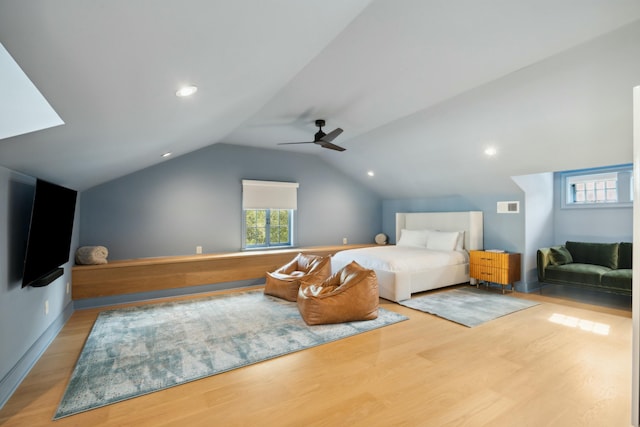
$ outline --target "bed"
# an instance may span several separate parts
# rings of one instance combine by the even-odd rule
[[[396,213],[396,245],[386,245],[341,251],[332,256],[332,271],[337,271],[352,261],[375,271],[378,279],[380,297],[396,302],[412,298],[410,294],[452,285],[469,282],[469,250],[483,249],[483,214],[478,211],[457,212]]]

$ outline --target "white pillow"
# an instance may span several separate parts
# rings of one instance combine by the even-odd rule
[[[458,237],[456,245],[455,250],[459,251],[464,250],[465,232],[466,231],[459,231],[458,233]]]
[[[418,247],[425,248],[427,244],[427,230],[412,230],[402,229],[400,238],[396,245],[397,246],[414,247]]]
[[[448,232],[429,230],[427,239],[427,243],[426,248],[431,250],[452,251],[456,248],[457,243],[460,232]]]

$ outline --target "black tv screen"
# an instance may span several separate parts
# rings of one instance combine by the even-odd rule
[[[72,190],[37,178],[24,264],[22,287],[31,286],[46,286],[52,281],[61,276],[63,272],[60,266],[68,262],[73,228],[77,192]]]

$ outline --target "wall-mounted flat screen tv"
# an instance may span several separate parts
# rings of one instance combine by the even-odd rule
[[[61,266],[69,261],[77,193],[76,191],[43,180],[37,179],[36,183],[24,264],[22,287],[30,286],[37,287],[46,286],[64,273]]]

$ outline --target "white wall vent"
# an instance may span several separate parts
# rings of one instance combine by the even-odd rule
[[[503,201],[501,202],[497,202],[497,213],[519,213],[519,201]]]

